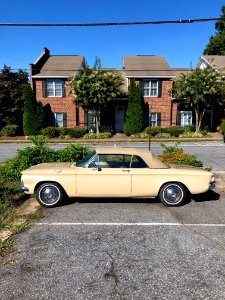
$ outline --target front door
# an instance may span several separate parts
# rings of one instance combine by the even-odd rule
[[[121,132],[123,131],[124,121],[124,106],[122,105],[118,105],[117,107],[116,105],[115,112],[115,131],[117,132]]]
[[[131,157],[128,155],[123,155],[117,154],[113,155],[109,154],[101,154],[96,156],[94,160],[89,164],[88,168],[77,168],[77,196],[99,196],[103,197],[105,196],[109,197],[120,196],[129,196],[131,193],[131,182],[130,165],[130,161]]]

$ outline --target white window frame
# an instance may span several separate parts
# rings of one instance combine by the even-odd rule
[[[63,93],[63,86],[62,88],[63,81],[60,79],[47,79],[46,85],[47,97],[62,97]],[[52,87],[49,86],[52,85]],[[59,87],[60,84],[60,89]]]
[[[156,126],[160,126],[159,121],[160,117],[159,119],[160,115],[160,113],[154,112],[150,114],[150,123],[152,127]]]
[[[54,126],[57,127],[65,127],[66,119],[66,115],[65,113],[57,112],[59,113],[54,113]],[[61,125],[60,123],[61,121]]]
[[[180,111],[180,125],[184,127],[184,126],[188,126],[192,125],[193,116],[192,115],[192,111]]]
[[[143,92],[143,96],[146,97],[158,97],[159,92],[158,88],[159,90],[159,85],[158,80],[152,79],[150,80],[143,80],[143,86],[142,88]],[[156,87],[152,85],[154,84],[152,83],[156,83]],[[156,91],[156,93],[153,93],[153,91]]]

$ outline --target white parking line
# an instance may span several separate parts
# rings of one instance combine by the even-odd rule
[[[76,223],[70,222],[59,222],[47,223],[44,222],[40,223],[36,223],[37,226],[150,226],[148,227],[155,226],[182,226],[201,227],[225,227],[225,224],[213,224],[195,223],[118,223],[101,223],[95,222],[97,223],[89,222],[83,222],[85,223],[80,222]]]

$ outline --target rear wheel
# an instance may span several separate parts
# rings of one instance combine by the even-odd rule
[[[162,203],[166,206],[178,206],[184,204],[184,201],[185,203],[187,193],[185,188],[182,184],[178,183],[167,183],[163,185],[159,193],[159,198]]]
[[[37,189],[36,196],[37,201],[43,206],[48,207],[53,207],[57,205],[63,200],[64,192],[60,185],[56,183],[52,182],[42,183]]]

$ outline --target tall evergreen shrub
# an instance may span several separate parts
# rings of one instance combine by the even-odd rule
[[[129,88],[128,93],[128,104],[124,126],[124,131],[127,136],[138,133],[138,132],[142,131],[143,127],[144,127],[143,108],[144,107],[143,102],[143,97],[139,86],[137,86],[134,79],[131,79]]]
[[[23,131],[25,136],[35,135],[39,134],[42,127],[43,128],[44,126],[44,111],[42,106],[41,103],[38,103],[35,98],[32,90],[30,85],[27,85],[24,91],[23,97],[24,99],[24,104],[23,125]]]

